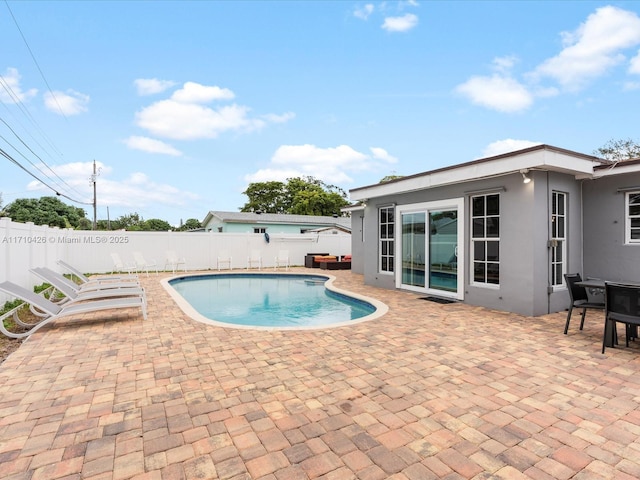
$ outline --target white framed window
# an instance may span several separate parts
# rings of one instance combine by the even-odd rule
[[[379,272],[384,273],[394,273],[394,252],[395,246],[394,242],[395,232],[395,207],[393,206],[379,208]]]
[[[472,259],[473,283],[477,285],[497,286],[500,282],[500,194],[491,194],[471,196],[471,251]]]
[[[266,228],[262,227],[254,227],[253,229],[254,233],[258,233],[258,234],[262,233],[262,234],[266,233]]]
[[[625,243],[640,244],[640,191],[635,191],[631,192],[627,192],[625,202]]]
[[[566,272],[566,227],[567,223],[566,208],[566,194],[561,192],[552,191],[551,225],[550,254],[551,268],[551,286],[556,287],[564,285],[564,275]]]

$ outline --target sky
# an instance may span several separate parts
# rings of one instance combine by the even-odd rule
[[[410,175],[544,143],[590,155],[611,140],[640,139],[640,2],[548,1],[268,1],[0,1],[0,192],[4,206],[16,199],[57,195],[64,202],[84,209],[93,220],[94,186],[98,220],[136,213],[145,219],[158,218],[177,226],[191,217],[201,221],[210,210],[237,211],[249,200],[243,193],[250,183],[310,176],[347,190],[377,183],[387,175]]]

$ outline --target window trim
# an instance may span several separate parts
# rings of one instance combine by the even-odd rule
[[[377,218],[377,223],[378,251],[377,272],[382,275],[395,275],[396,259],[396,254],[395,250],[396,246],[396,209],[394,205],[387,205],[378,207]],[[381,231],[382,225],[381,218],[383,209],[393,212],[393,222],[386,222],[385,225],[393,224],[393,236],[390,238],[381,239]],[[382,265],[383,257],[391,258],[393,263],[393,268],[390,270],[383,270]],[[383,243],[385,242],[392,245],[387,245],[387,255],[383,256]]]
[[[550,264],[550,273],[551,277],[549,281],[553,291],[566,290],[566,285],[564,276],[567,272],[567,248],[568,238],[567,234],[568,230],[568,194],[554,189],[551,193],[550,242],[549,246],[550,250],[549,260]],[[563,197],[564,214],[560,215],[553,211],[554,197],[559,195]],[[564,218],[564,231],[562,237],[556,236],[556,232],[557,228],[554,228],[554,223],[558,217]],[[562,269],[561,278],[559,279],[560,283],[553,284],[553,274],[555,267],[558,263],[562,263]],[[558,262],[554,262],[554,252],[557,247],[557,241],[561,241],[561,248],[562,262]]]
[[[470,263],[469,280],[470,285],[479,288],[496,289],[500,289],[500,273],[501,257],[500,252],[501,246],[500,227],[502,196],[500,191],[491,190],[485,193],[474,194],[469,196],[469,217],[470,221],[469,228],[469,238],[470,244],[469,259]],[[497,263],[498,267],[498,283],[492,283],[476,281],[474,272],[475,258],[474,259],[475,246],[475,242],[484,242],[486,247],[488,241],[498,241],[498,261],[489,263]],[[486,219],[488,216],[486,210],[486,200],[488,196],[498,196],[498,215],[490,215],[490,217],[496,217],[499,219],[498,226],[498,237],[486,237],[486,225],[483,237],[474,237],[474,219],[481,218],[474,215],[473,208],[473,199],[480,197],[485,197],[485,209],[482,218]],[[484,260],[485,266],[488,262]]]
[[[640,239],[631,239],[631,220],[636,218],[640,219],[640,215],[631,216],[629,210],[630,203],[630,199],[632,195],[640,195],[640,189],[634,190],[625,191],[625,209],[624,213],[625,223],[625,245],[640,245]]]

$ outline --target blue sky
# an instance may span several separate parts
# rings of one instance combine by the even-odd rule
[[[590,154],[613,138],[640,140],[640,3],[576,1],[399,1],[372,2],[330,1],[101,1],[9,1],[0,3],[0,148],[21,166],[62,194],[63,201],[84,208],[92,219],[92,161],[100,168],[96,183],[99,220],[136,212],[146,219],[161,218],[175,225],[189,218],[203,219],[209,210],[238,211],[248,199],[242,193],[249,183],[310,175],[346,190],[376,183],[386,175],[408,175],[542,143]],[[0,156],[0,189],[4,205],[18,199],[54,194],[12,161]]]

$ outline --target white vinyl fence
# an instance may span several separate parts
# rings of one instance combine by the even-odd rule
[[[86,273],[111,273],[114,268],[110,253],[117,253],[125,264],[133,264],[133,252],[140,252],[148,262],[155,262],[161,271],[165,269],[167,251],[173,251],[180,257],[186,258],[186,270],[217,270],[219,254],[225,250],[232,259],[232,269],[245,269],[251,250],[261,251],[263,268],[273,269],[279,250],[287,250],[291,266],[303,266],[306,253],[328,253],[332,255],[345,255],[351,253],[351,236],[347,234],[272,234],[268,243],[263,235],[248,233],[177,232],[81,231],[14,222],[7,218],[0,218],[0,282],[8,280],[28,288],[41,283],[40,279],[29,272],[29,268],[48,267],[62,273],[66,273],[56,262],[61,259]],[[0,304],[10,299],[0,291]]]

